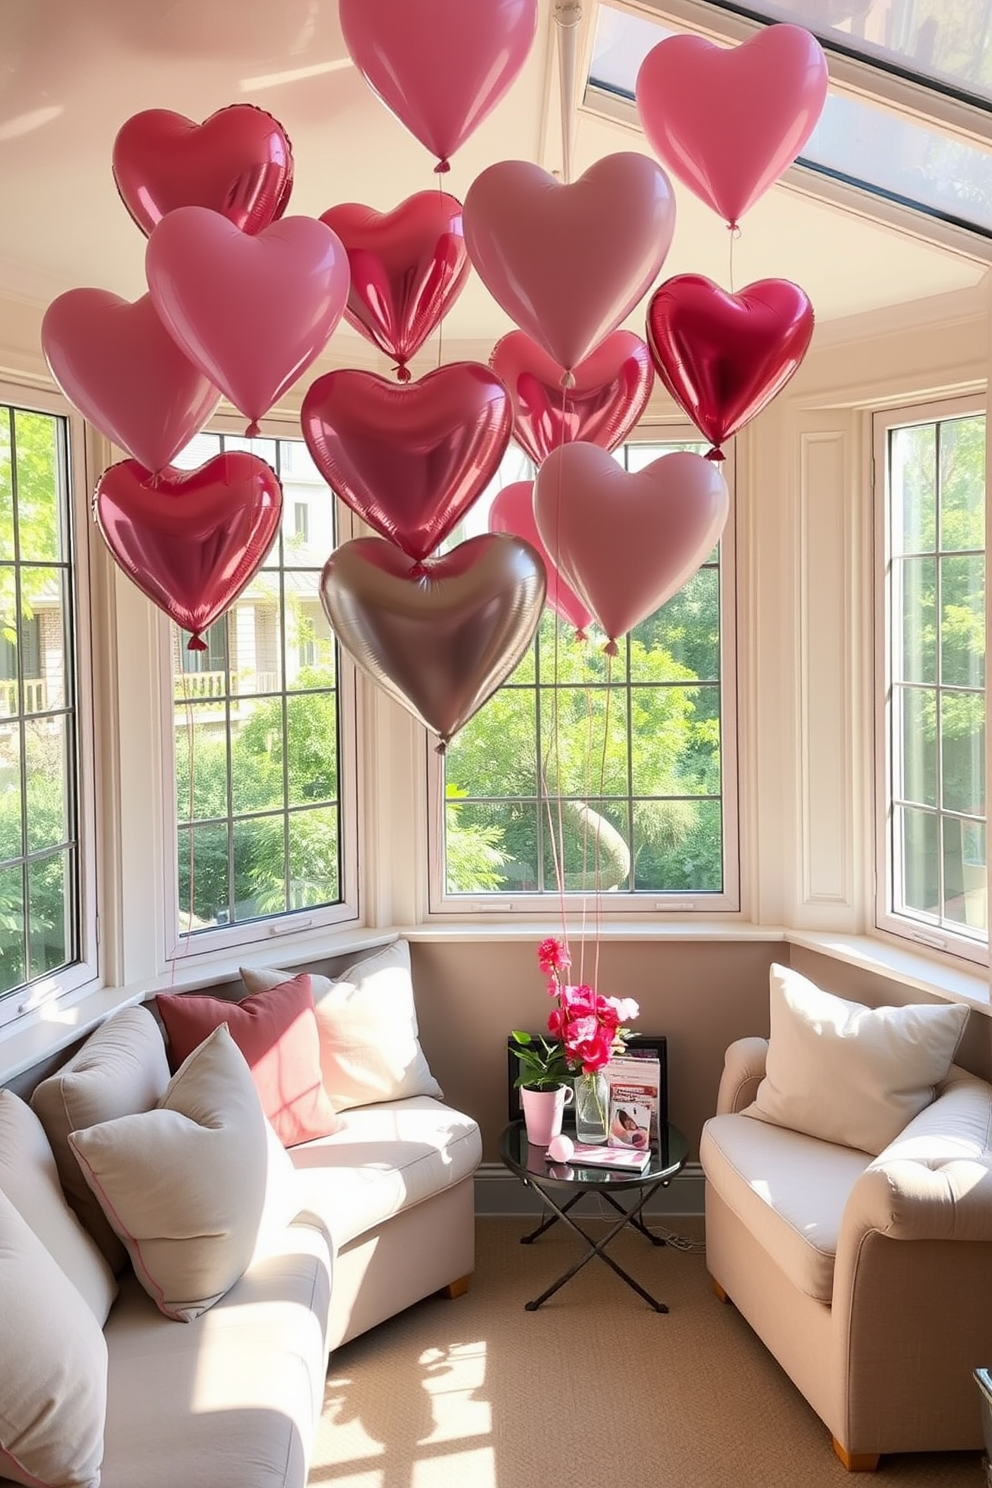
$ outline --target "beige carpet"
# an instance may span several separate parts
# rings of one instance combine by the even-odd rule
[[[834,1457],[826,1430],[734,1309],[715,1300],[700,1251],[649,1247],[644,1238],[627,1232],[614,1244],[616,1259],[672,1309],[666,1316],[654,1312],[600,1261],[594,1260],[536,1313],[523,1308],[574,1261],[578,1241],[558,1226],[531,1247],[518,1244],[532,1221],[489,1218],[478,1220],[477,1267],[469,1293],[456,1300],[429,1299],[336,1352],[332,1360],[309,1484],[352,1488],[562,1488],[576,1481],[586,1488],[824,1488],[876,1482],[896,1488],[984,1488],[981,1453],[886,1457],[877,1476],[847,1474]],[[701,1219],[668,1220],[676,1235],[701,1241]]]

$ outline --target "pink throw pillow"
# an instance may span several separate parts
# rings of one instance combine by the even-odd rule
[[[236,1002],[201,994],[159,994],[155,1000],[168,1036],[171,1068],[177,1069],[214,1029],[224,1022],[250,1068],[262,1106],[285,1148],[330,1134],[343,1127],[322,1085],[319,1040],[310,976],[306,972],[269,990]]]

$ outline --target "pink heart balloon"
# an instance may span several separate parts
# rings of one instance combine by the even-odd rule
[[[653,373],[647,345],[630,331],[616,330],[573,369],[574,385],[562,389],[563,369],[522,331],[512,331],[496,344],[489,363],[509,390],[514,416],[513,438],[537,466],[558,444],[581,439],[611,450],[622,442],[644,412],[652,391]]]
[[[111,466],[101,475],[94,497],[94,511],[103,536],[118,566],[155,605],[191,634],[189,650],[204,650],[201,634],[227,610],[258,570],[278,533],[282,508],[282,489],[276,473],[261,459],[243,451],[221,453],[194,471],[182,471],[170,467],[154,480],[131,459]]]
[[[495,475],[510,438],[512,414],[506,390],[494,373],[481,364],[465,362],[446,365],[414,382],[400,385],[365,371],[345,369],[326,374],[313,383],[302,400],[301,423],[305,442],[322,477],[349,507],[414,561],[426,558],[452,530]]]
[[[166,109],[150,109],[131,116],[119,130],[113,146],[112,167],[116,186],[132,218],[146,235],[169,212],[180,206],[196,205],[217,210],[243,231],[254,235],[285,212],[294,178],[291,145],[281,125],[267,112],[247,102],[222,108],[200,124]]]
[[[726,523],[729,505],[727,488],[716,464],[694,453],[679,450],[663,456],[636,473],[628,473],[605,451],[590,443],[576,442],[562,446],[547,457],[535,481],[534,508],[538,530],[555,563],[610,639],[606,651],[616,653],[616,640],[661,607],[704,562]]]
[[[376,537],[351,540],[337,549],[324,566],[320,587],[322,606],[340,642],[367,675],[441,738],[441,750],[513,671],[530,644],[540,620],[545,596],[545,571],[539,555],[520,539],[501,534],[484,534],[467,540],[445,555],[415,567],[394,545]]]
[[[816,125],[824,105],[828,81],[827,64],[819,42],[805,29],[788,23],[771,25],[732,49],[718,46],[698,36],[678,35],[659,42],[642,61],[635,84],[636,109],[649,144],[670,171],[729,224],[735,227],[745,212],[794,161]]]
[[[160,471],[208,421],[220,399],[220,392],[184,355],[164,327],[147,293],[133,304],[101,289],[77,288],[56,297],[44,314],[41,331],[42,349],[55,381],[76,410],[107,438],[123,449],[150,472]]]
[[[415,5],[388,0],[339,0],[339,18],[347,51],[373,90],[413,135],[440,161],[440,169],[447,170],[447,161],[503,97],[522,67],[537,33],[538,0],[488,0],[483,4],[466,4],[464,0],[418,0]]]
[[[460,294],[470,268],[465,248],[461,203],[449,195],[431,190],[414,194],[390,212],[380,213],[369,207],[351,203],[334,206],[319,218],[335,232],[345,246],[350,266],[350,288],[345,316],[348,322],[399,364],[401,381],[410,377],[404,366],[413,357]]]
[[[535,549],[544,563],[547,575],[546,603],[560,617],[575,627],[577,639],[584,641],[586,629],[593,617],[569,585],[558,572],[539,534],[534,514],[533,499],[534,482],[514,482],[502,488],[493,500],[488,519],[490,531],[510,534],[526,541]]]
[[[669,180],[657,164],[641,153],[625,152],[600,158],[575,183],[563,184],[539,167],[524,161],[501,161],[487,168],[473,181],[464,204],[464,226],[469,258],[492,295],[514,322],[565,369],[574,370],[631,311],[657,276],[670,246],[676,217]]]
[[[257,422],[321,352],[344,311],[349,283],[347,256],[339,239],[326,224],[308,217],[286,217],[250,237],[208,207],[190,206],[175,209],[158,223],[147,243],[145,265],[151,298],[162,321],[185,354],[251,422],[248,434],[257,433]]]
[[[650,300],[647,321],[650,350],[661,379],[679,405],[714,446],[709,455],[719,457],[719,446],[757,415],[793,376],[807,351],[814,328],[813,310],[805,293],[790,281],[775,279],[757,281],[736,294],[728,294],[703,275],[678,275],[662,284]]]

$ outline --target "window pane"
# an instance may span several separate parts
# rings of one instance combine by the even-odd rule
[[[633,630],[630,663],[632,680],[657,680],[655,652],[662,652],[671,660],[666,679],[674,680],[690,677],[716,681],[719,676],[719,575],[717,567],[705,567],[689,579],[683,588],[652,617]]]
[[[22,562],[44,562],[62,559],[61,518],[58,504],[51,496],[59,488],[58,422],[49,415],[14,410],[15,468],[19,557]]]
[[[0,867],[0,964],[0,995],[8,993],[24,984],[27,978],[23,869],[19,864]]]
[[[936,915],[940,905],[939,850],[939,817],[935,814],[908,807],[898,807],[894,814],[896,862],[899,870],[898,881],[901,891],[896,902],[898,907]]]
[[[719,893],[723,887],[722,809],[720,801],[639,801],[635,806],[635,890],[656,893]]]
[[[340,874],[338,836],[338,814],[335,808],[324,807],[292,812],[289,818],[290,885],[291,908],[301,910],[334,900],[340,895]]]
[[[946,686],[954,685],[980,688],[984,686],[984,634],[985,628],[984,557],[945,556],[940,559],[941,638],[941,683]]]
[[[44,976],[66,964],[71,954],[69,908],[66,897],[66,886],[70,878],[69,869],[70,855],[67,851],[29,862],[28,869],[29,980]]]
[[[15,558],[15,530],[10,417],[8,410],[4,409],[0,411],[0,561],[12,563]],[[2,597],[4,590],[0,586],[0,620],[6,612]]]
[[[26,848],[23,834],[22,791],[28,784],[22,765],[22,730],[16,721],[11,723],[0,716],[0,863],[24,857]]]
[[[943,818],[943,833],[944,916],[948,921],[973,931],[987,932],[987,881],[985,863],[984,829],[983,825],[950,818]]]
[[[232,832],[235,901],[230,909],[229,922],[241,922],[262,916],[283,914],[287,911],[286,873],[285,817],[280,815],[233,821]]]
[[[177,813],[180,824],[225,817],[228,812],[227,708],[223,700],[215,703],[184,704],[175,710],[175,758],[177,801]],[[193,784],[193,808],[190,812],[189,782],[192,774]]]
[[[462,801],[453,798],[445,807],[447,834],[445,848],[447,893],[458,894],[535,892],[542,888],[538,868],[541,833],[538,804],[532,801]]]
[[[190,928],[190,906],[192,901],[192,932],[229,921],[229,879],[228,830],[226,822],[190,828],[179,827],[178,853],[180,922],[183,933],[188,933]]]
[[[984,549],[984,490],[985,418],[972,416],[967,418],[943,421],[940,425],[940,546],[944,551],[965,550],[980,552]]]
[[[287,763],[289,804],[298,805],[336,801],[338,794],[337,736],[336,732],[337,700],[334,692],[314,692],[288,699],[286,711],[288,752]]]
[[[944,693],[941,699],[941,755],[942,805],[945,810],[980,815],[984,813],[985,743],[984,697],[979,694],[964,694]]]
[[[894,707],[902,712],[893,736],[901,740],[902,747],[894,762],[896,777],[893,782],[894,796],[910,802],[933,807],[937,806],[937,764],[936,693],[929,690],[910,688],[897,688],[894,692]]]
[[[538,755],[534,697],[532,692],[503,686],[467,725],[455,735],[448,748],[446,760],[449,799],[457,796],[480,797],[535,796],[538,789]]]
[[[889,444],[889,482],[891,493],[891,548],[894,556],[932,551],[936,541],[936,500],[937,492],[936,425],[932,423],[891,430]]]
[[[552,889],[559,883],[559,865],[566,893],[605,893],[628,888],[631,864],[629,804],[626,799],[619,801],[602,799],[584,800],[565,799],[551,803],[551,823],[545,835],[545,884]]]
[[[24,730],[24,755],[27,773],[27,845],[30,854],[65,844],[69,835],[67,734],[68,722],[64,715],[26,722]]]
[[[936,656],[936,566],[933,558],[914,558],[901,561],[893,566],[893,589],[898,595],[902,614],[901,647],[894,659],[894,680],[923,683],[935,683],[937,679]]]

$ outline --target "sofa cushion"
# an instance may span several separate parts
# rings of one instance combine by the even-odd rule
[[[0,1189],[16,1208],[91,1308],[99,1326],[103,1326],[117,1291],[116,1279],[98,1246],[68,1206],[60,1184],[54,1157],[42,1124],[30,1107],[10,1090],[0,1088]]]
[[[303,973],[268,990],[250,995],[239,1002],[201,994],[159,994],[155,1001],[167,1033],[171,1066],[176,1069],[215,1027],[224,1022],[249,1065],[265,1113],[285,1147],[333,1133],[340,1123],[321,1083],[320,1047],[310,976]]]
[[[300,1177],[301,1206],[324,1222],[338,1249],[398,1213],[433,1196],[474,1173],[481,1159],[481,1139],[476,1121],[426,1096],[350,1109],[344,1113],[342,1130],[329,1137],[293,1149],[290,1155]]]
[[[866,1153],[771,1125],[755,1122],[743,1114],[726,1114],[713,1117],[704,1124],[699,1157],[707,1180],[798,1289],[816,1300],[829,1304],[832,1297],[834,1264],[842,1217],[848,1196],[870,1160]]]
[[[320,1039],[320,1057],[323,1085],[336,1111],[382,1101],[392,1101],[420,1095],[442,1098],[442,1091],[430,1070],[421,1048],[410,968],[409,944],[399,939],[350,967],[334,980],[314,974],[310,975]],[[259,992],[278,985],[292,976],[291,972],[241,967],[241,975],[249,992]]]
[[[168,1086],[170,1074],[163,1036],[153,1014],[142,1006],[122,1010],[97,1028],[61,1068],[34,1088],[30,1104],[42,1122],[52,1148],[64,1192],[86,1229],[94,1237],[112,1268],[118,1272],[128,1263],[126,1250],[108,1222],[96,1198],[86,1182],[68,1140],[70,1132],[133,1113],[150,1110],[158,1103]]]
[[[263,1219],[270,1148],[264,1116],[251,1075],[225,1024],[220,1024],[180,1067],[154,1111],[125,1116],[70,1134],[70,1142],[85,1175],[114,1228],[127,1247],[138,1279],[166,1317],[188,1322],[214,1304],[245,1271],[255,1249]]]
[[[104,1336],[91,1308],[11,1201],[0,1193],[0,1378],[4,1382],[0,1417],[0,1476],[31,1488],[98,1488],[103,1454],[107,1379],[107,1349]]]
[[[774,964],[770,968],[770,1033],[765,1076],[758,1087],[754,1103],[745,1109],[748,1116],[876,1155],[935,1097],[937,1086],[947,1075],[970,1012],[960,1004],[927,1004],[871,1008],[832,995],[791,969]]]

